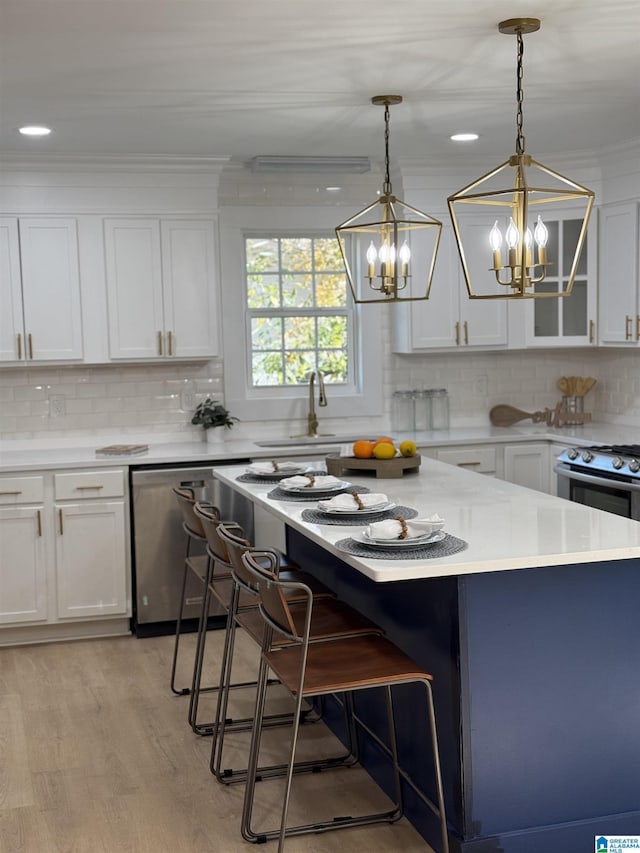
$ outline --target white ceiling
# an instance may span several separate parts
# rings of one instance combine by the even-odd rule
[[[516,38],[498,33],[497,22],[517,15],[541,18],[541,30],[524,38],[524,129],[529,154],[599,151],[640,136],[640,0],[361,0],[0,0],[0,153],[189,156],[230,156],[239,163],[259,154],[312,155],[368,155],[378,161],[384,153],[382,108],[370,105],[371,95],[401,93],[405,103],[391,109],[391,158],[445,156],[453,150],[448,135],[465,129],[480,132],[480,141],[466,151],[478,156],[507,157],[515,147]],[[16,132],[25,123],[48,123],[55,131],[48,139],[27,140]]]

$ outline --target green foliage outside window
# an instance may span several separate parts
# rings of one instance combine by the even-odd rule
[[[325,373],[327,383],[346,383],[350,373],[349,355],[350,311],[347,296],[347,281],[336,237],[253,237],[245,239],[247,303],[250,319],[252,381],[254,386],[288,386],[306,383],[310,370],[319,369]]]

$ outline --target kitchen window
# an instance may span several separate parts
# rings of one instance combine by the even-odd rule
[[[362,306],[353,304],[334,231],[335,222],[341,220],[333,207],[238,206],[226,207],[220,221],[222,317],[224,365],[224,403],[241,422],[285,421],[287,433],[304,429],[308,408],[308,377],[311,370],[319,369],[326,373],[327,407],[321,409],[321,420],[378,416],[383,413],[383,309],[377,305]]]
[[[248,353],[250,368],[250,383],[253,387],[270,386],[288,386],[306,384],[310,372],[319,368],[324,374],[327,383],[344,384],[353,380],[353,304],[348,293],[348,285],[336,236],[283,236],[265,235],[245,237],[245,287]]]

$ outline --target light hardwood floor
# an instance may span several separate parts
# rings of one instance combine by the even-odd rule
[[[0,853],[237,853],[255,850],[275,850],[275,841],[258,848],[241,840],[239,830],[243,785],[221,786],[208,771],[210,740],[193,734],[186,721],[188,697],[176,697],[168,690],[172,637],[141,639],[125,637],[0,649]],[[326,816],[333,803],[339,804],[336,813],[385,806],[387,800],[361,769],[357,768],[295,778],[292,819]],[[430,853],[431,849],[404,819],[395,825],[352,829],[289,839],[286,853],[397,853]],[[257,785],[256,825],[264,829],[277,826],[280,782],[271,780]],[[304,727],[306,737],[330,753],[335,741],[322,724]],[[226,766],[241,767],[248,735],[237,733],[231,740]],[[280,729],[267,733],[267,758],[282,758],[287,731]],[[208,669],[214,672],[224,632],[210,632]],[[253,676],[256,650],[247,647],[242,650],[244,674]],[[188,662],[193,646],[193,635],[186,637],[182,684],[188,682]]]

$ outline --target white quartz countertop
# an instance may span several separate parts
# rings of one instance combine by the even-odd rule
[[[467,549],[451,556],[434,559],[397,560],[367,559],[346,554],[334,546],[337,541],[364,529],[365,525],[351,527],[310,523],[301,520],[303,509],[316,507],[316,502],[284,501],[270,499],[267,494],[275,487],[273,483],[255,484],[237,482],[237,477],[246,470],[245,466],[214,467],[214,474],[271,513],[374,581],[385,582],[496,571],[640,558],[640,523],[423,457],[419,473],[406,475],[400,479],[379,479],[371,477],[349,477],[350,482],[384,493],[395,503],[416,508],[422,518],[437,513],[445,520],[445,531],[469,543]]]
[[[66,440],[0,441],[0,472],[73,468],[206,463],[216,463],[248,458],[254,459],[322,456],[339,451],[339,445],[318,443],[307,445],[260,447],[251,438],[234,438],[225,434],[217,444],[204,441],[161,441],[106,437],[86,437],[81,441]],[[589,424],[578,427],[551,429],[545,425],[525,422],[512,427],[500,428],[491,426],[455,427],[445,431],[428,432],[416,437],[416,443],[423,448],[474,443],[497,444],[518,441],[538,441],[545,440],[578,445],[613,443],[638,443],[638,431],[635,427],[606,424]],[[96,447],[122,443],[148,443],[150,449],[141,455],[100,457],[95,454]],[[406,436],[397,435],[398,440]]]

